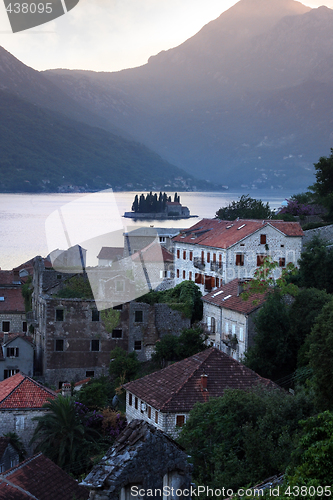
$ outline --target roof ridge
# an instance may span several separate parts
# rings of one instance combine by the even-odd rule
[[[208,358],[213,352],[215,348],[209,348],[204,351],[200,351],[204,353],[208,351],[208,354],[200,364],[199,366],[195,367],[193,371],[186,379],[183,383],[170,397],[161,407],[160,410],[164,409],[169,402],[176,396],[189,380],[189,379],[193,377],[194,373],[199,369],[203,362],[207,360]],[[177,362],[180,363],[201,353],[198,353],[194,355]],[[174,364],[169,366],[174,366],[175,364],[174,362]]]
[[[7,476],[11,474],[15,471],[20,469],[34,460],[43,454],[44,453],[40,452],[26,459],[15,466],[4,472],[0,477],[6,478]]]
[[[0,399],[0,404],[1,404],[9,398],[16,389],[22,384],[25,379],[25,377],[21,372],[17,373],[23,377],[21,381],[5,396],[1,401]]]
[[[40,500],[29,492],[30,491],[25,490],[19,486],[7,479],[5,479],[1,474],[0,476],[0,485],[6,483],[13,488],[17,490],[31,498],[35,500]]]

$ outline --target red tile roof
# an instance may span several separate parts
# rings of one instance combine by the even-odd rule
[[[41,453],[39,453],[21,463],[9,470],[3,473],[0,479],[0,500],[24,500],[28,499],[47,500],[73,500],[74,498],[78,500],[86,500],[89,496],[89,489],[80,485],[53,462]]]
[[[203,301],[213,304],[222,308],[231,310],[245,314],[249,314],[258,308],[265,302],[267,294],[254,294],[247,300],[242,299],[242,294],[238,295],[239,285],[239,280],[236,279],[223,286],[218,288],[202,297]]]
[[[0,286],[7,285],[20,284],[20,279],[18,271],[14,273],[14,270],[8,271],[10,270],[0,270]]]
[[[56,393],[50,389],[43,386],[31,378],[18,372],[17,374],[0,382],[0,409],[12,409],[16,408],[25,409],[42,408],[44,403],[46,403],[48,399],[52,399],[56,397]]]
[[[216,219],[203,219],[190,228],[183,231],[172,240],[175,242],[189,243],[191,244],[225,249],[230,247],[252,234],[267,226],[273,227],[288,237],[302,237],[304,234],[298,222],[287,222],[276,220],[267,220],[241,219],[233,221],[227,221]]]
[[[204,351],[169,366],[161,370],[124,385],[125,389],[156,409],[165,412],[189,412],[197,402],[204,403],[210,398],[223,396],[225,389],[248,389],[259,383],[272,388],[277,387],[273,382],[263,378],[226,354],[216,348],[209,348]],[[207,392],[201,388],[201,376],[204,372],[207,376]]]
[[[25,309],[24,300],[22,295],[21,288],[0,288],[0,313],[17,312],[21,313],[25,313]]]

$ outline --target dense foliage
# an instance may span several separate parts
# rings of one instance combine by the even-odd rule
[[[328,157],[320,157],[319,161],[314,165],[316,170],[316,181],[313,185],[309,187],[313,192],[317,198],[317,200],[323,204],[328,210],[327,220],[333,220],[333,148],[331,148],[331,155]]]
[[[105,376],[101,376],[97,378],[93,378],[78,391],[75,395],[76,401],[81,403],[86,406],[90,410],[95,410],[99,408],[103,408],[111,405],[113,394],[114,396],[114,386],[109,377]]]
[[[269,203],[264,204],[261,199],[259,200],[252,198],[248,195],[242,195],[238,201],[232,201],[228,206],[219,209],[216,213],[216,217],[222,220],[235,220],[238,216],[238,218],[249,219],[269,219],[272,217],[272,213],[269,207]]]
[[[184,329],[179,337],[170,334],[162,337],[160,341],[156,343],[155,351],[152,357],[153,361],[157,361],[160,365],[164,366],[165,362],[172,361],[178,361],[202,351],[207,347],[205,344],[206,337],[200,327],[189,329]]]
[[[132,206],[132,211],[136,213],[153,213],[164,212],[166,207],[167,202],[172,202],[171,196],[169,196],[165,193],[160,192],[159,196],[155,193],[150,192],[146,196],[142,193],[139,198],[137,194],[135,197]],[[173,201],[180,203],[180,197],[175,192]]]
[[[64,298],[71,298],[94,299],[93,295],[89,280],[87,276],[80,274],[71,277],[67,279],[64,283],[62,287],[54,296]]]
[[[185,317],[190,318],[192,323],[202,319],[202,315],[203,307],[201,299],[202,295],[198,286],[192,281],[184,281],[174,287],[174,288],[164,291],[158,291],[160,292],[153,291],[139,298],[138,301],[150,304],[159,303],[167,303],[171,308],[179,311],[184,314]]]
[[[116,347],[115,349],[111,351],[110,356],[111,359],[109,367],[109,372],[112,377],[115,381],[116,386],[132,380],[138,372],[141,363],[137,360],[137,356],[135,351],[129,353],[120,347]]]
[[[298,427],[298,421],[309,416],[313,411],[313,407],[308,397],[303,394],[292,396],[281,390],[265,390],[260,388],[247,392],[240,390],[227,390],[222,398],[210,399],[207,403],[197,404],[190,413],[190,417],[183,428],[179,440],[189,454],[194,465],[193,477],[197,484],[219,487],[223,486],[234,489],[248,485],[255,485],[264,478],[285,470],[293,450],[292,438]]]

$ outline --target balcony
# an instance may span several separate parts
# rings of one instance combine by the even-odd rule
[[[205,263],[203,262],[202,261],[199,257],[194,257],[193,262],[194,267],[199,268],[197,269],[204,270],[205,268]]]

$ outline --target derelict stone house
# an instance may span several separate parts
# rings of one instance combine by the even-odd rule
[[[27,324],[25,314],[25,308],[24,301],[21,290],[21,279],[17,270],[12,271],[0,271],[0,332],[7,334],[13,333],[18,334],[27,332]]]
[[[36,345],[36,352],[35,373],[48,383],[60,388],[63,382],[77,381],[93,376],[98,376],[107,372],[110,360],[110,352],[118,345],[127,351],[128,345],[128,324],[129,304],[114,306],[120,313],[120,324],[111,332],[107,332],[94,299],[81,299],[56,297],[53,293],[59,291],[62,282],[71,275],[62,274],[52,269],[45,269],[42,259],[38,257],[35,259],[32,324],[34,328],[34,337]]]
[[[216,219],[203,219],[192,227],[183,231],[173,239],[175,256],[175,285],[184,280],[193,280],[200,288],[202,292],[206,293],[236,278],[243,279],[252,278],[257,267],[261,265],[265,256],[270,256],[273,260],[278,261],[281,268],[290,262],[296,266],[301,254],[303,232],[298,222],[286,222],[278,220],[257,220],[237,219],[233,221],[227,221]]]
[[[247,300],[243,300],[242,295],[244,283],[240,280],[236,279],[206,294],[202,297],[203,305],[203,318],[202,322],[210,344],[213,345],[237,360],[241,360],[246,352],[253,344],[255,333],[254,318],[258,311],[265,301],[266,295],[260,294],[253,295]]]
[[[211,398],[222,397],[226,388],[237,389],[248,389],[258,384],[271,388],[277,387],[274,383],[260,376],[223,352],[215,348],[211,347],[195,355],[173,364],[163,369],[131,382],[124,385],[126,392],[126,415],[129,422],[135,419],[141,419],[146,421],[175,438],[180,429],[185,423],[190,411],[197,402],[205,403]]]
[[[89,499],[94,500],[128,500],[136,497],[141,499],[156,498],[174,500],[188,498],[191,485],[191,471],[192,467],[187,460],[187,455],[181,447],[167,435],[146,421],[140,420],[132,420],[119,436],[113,445],[98,464],[91,471],[81,484],[91,489]]]

